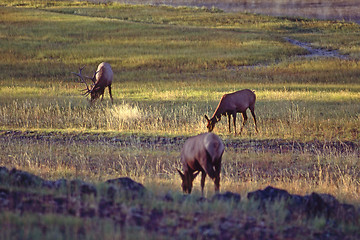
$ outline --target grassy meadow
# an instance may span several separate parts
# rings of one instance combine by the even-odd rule
[[[270,185],[286,189],[291,193],[305,195],[314,191],[332,194],[341,201],[360,206],[359,144],[360,134],[360,25],[343,21],[324,21],[302,18],[281,18],[238,12],[224,12],[217,8],[128,5],[109,2],[105,4],[73,1],[5,1],[0,4],[0,149],[0,166],[14,167],[31,172],[47,179],[76,178],[95,183],[126,175],[142,183],[156,194],[161,195],[169,191],[180,192],[180,181],[175,168],[180,168],[179,155],[184,138],[206,131],[204,113],[211,116],[223,94],[246,88],[254,89],[257,97],[256,110],[259,133],[255,133],[251,116],[241,136],[229,134],[226,117],[216,125],[214,132],[230,145],[225,151],[222,170],[221,191],[231,191],[243,194]],[[101,61],[110,62],[114,72],[113,92],[114,104],[111,103],[106,89],[103,102],[97,101],[92,107],[80,91],[84,87],[72,73],[85,64],[85,73],[90,76]],[[306,57],[306,50],[286,42],[285,37],[311,43],[313,47],[338,51],[348,59]],[[266,143],[273,140],[297,144],[307,143],[311,147],[273,152]],[[152,138],[168,139],[177,138],[182,139],[174,144],[152,145]],[[213,196],[213,185],[207,177],[206,196]],[[343,149],[328,148],[326,143],[342,143]],[[11,138],[6,132],[21,132],[25,137]],[[234,143],[250,143],[249,149],[233,147]],[[195,179],[195,196],[200,194],[200,180]],[[312,142],[325,147],[311,148]],[[111,139],[126,139],[125,144]],[[250,144],[264,143],[255,149]],[[243,120],[238,113],[238,125]],[[150,139],[146,145],[140,140]],[[350,144],[355,144],[355,148],[346,148]],[[93,223],[88,221],[89,230]],[[11,216],[1,216],[10,220]],[[44,137],[51,140],[43,142]]]
[[[175,6],[195,6],[200,7],[204,6],[210,8],[220,8],[228,12],[246,12],[270,15],[272,16],[291,17],[303,17],[319,19],[332,19],[360,22],[360,17],[359,13],[360,7],[356,0],[278,0],[266,0],[268,1],[260,0],[179,0],[175,1],[171,0],[116,0],[116,2],[122,2],[120,3],[163,5],[163,4]]]

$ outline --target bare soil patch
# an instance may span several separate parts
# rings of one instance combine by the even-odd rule
[[[128,146],[130,145],[143,147],[181,149],[182,146],[188,137],[184,136],[177,136],[173,137],[163,136],[144,135],[134,134],[118,134],[96,133],[83,133],[75,132],[71,133],[55,132],[27,131],[5,130],[0,130],[0,139],[6,140],[8,141],[12,139],[16,140],[31,141],[37,141],[67,143],[79,142],[84,143],[97,142],[120,146]],[[315,140],[311,141],[303,142],[295,140],[275,139],[255,140],[223,138],[223,140],[227,148],[231,148],[237,151],[249,150],[254,151],[260,151],[264,152],[269,151],[276,153],[284,153],[300,151],[305,151],[313,153],[336,152],[340,153],[344,152],[348,153],[353,152],[360,156],[360,141],[319,141]]]

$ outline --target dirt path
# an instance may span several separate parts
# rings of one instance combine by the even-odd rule
[[[134,134],[130,135],[121,133],[112,135],[105,133],[73,133],[51,132],[29,131],[0,130],[0,141],[9,141],[13,140],[24,141],[32,141],[57,142],[65,144],[74,143],[88,143],[101,142],[112,145],[127,146],[135,146],[157,148],[180,149],[185,141],[189,137],[181,136],[170,137],[158,135],[158,136]],[[294,140],[276,139],[267,139],[263,140],[255,139],[231,139],[224,137],[222,137],[227,148],[233,149],[236,151],[251,150],[256,152],[260,151],[263,152],[270,151],[276,153],[299,152],[314,152],[318,153],[323,152],[336,152],[340,153],[347,152],[354,152],[360,156],[360,141],[356,142],[346,141],[318,141],[316,140],[304,142]]]

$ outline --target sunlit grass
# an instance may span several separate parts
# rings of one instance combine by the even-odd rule
[[[359,27],[351,23],[302,19],[296,20],[241,13],[227,13],[212,9],[203,8],[136,6],[117,4],[94,4],[85,2],[49,1],[26,2],[6,1],[7,6],[21,6],[1,8],[1,49],[0,128],[4,129],[80,131],[114,132],[161,135],[193,135],[206,131],[204,114],[211,115],[223,94],[245,88],[254,89],[257,96],[256,111],[260,132],[255,134],[251,117],[242,135],[235,138],[300,140],[304,141],[356,141],[359,137],[359,116],[360,100],[358,51],[354,42],[359,33]],[[114,105],[110,105],[107,90],[104,101],[91,106],[79,92],[83,87],[71,73],[86,64],[86,73],[90,75],[101,61],[110,61],[115,74],[113,86]],[[344,54],[349,54],[351,60],[298,58],[298,54],[305,54],[306,51],[285,41],[284,36],[311,42],[316,47],[340,50]],[[233,135],[228,133],[227,122],[224,117],[214,131],[226,139],[234,139]],[[72,172],[78,164],[64,167],[64,172]],[[327,38],[318,40],[322,35]]]
[[[114,106],[110,104],[107,90],[104,102],[99,101],[91,108],[85,97],[81,96],[79,90],[83,88],[80,84],[70,80],[65,85],[52,83],[47,88],[47,82],[38,82],[38,88],[30,84],[17,82],[15,86],[1,88],[2,104],[0,111],[1,128],[64,129],[91,129],[96,130],[164,134],[178,134],[193,135],[205,131],[204,114],[211,115],[215,109],[222,95],[243,88],[254,89],[257,96],[256,111],[259,122],[260,133],[254,135],[251,118],[242,137],[295,139],[299,140],[328,139],[356,140],[359,136],[359,89],[355,85],[285,84],[261,84],[255,87],[252,83],[244,84],[230,83],[231,88],[224,88],[224,83],[220,82],[213,84],[203,80],[191,83],[182,82],[176,83],[163,81],[143,83],[140,90],[137,82],[129,82],[124,85],[114,83],[113,92],[115,100]],[[215,128],[215,132],[229,136],[225,117]]]
[[[46,143],[42,140],[29,142],[25,139],[12,139],[8,141],[3,138],[0,142],[4,154],[0,156],[1,163],[9,168],[14,167],[26,170],[37,174],[46,179],[77,178],[92,182],[101,182],[121,176],[127,176],[145,184],[145,186],[161,194],[166,194],[167,191],[181,191],[181,181],[175,169],[181,167],[179,161],[181,145],[154,145],[150,142],[139,143],[136,135],[127,137],[123,136],[122,141],[111,141],[103,139],[98,134],[99,140],[95,142],[90,141],[84,136],[80,136],[75,132],[63,135],[59,133],[53,132],[41,135],[51,140]],[[332,194],[342,201],[359,204],[358,156],[356,151],[345,150],[341,153],[329,148],[324,149],[316,148],[291,149],[280,153],[274,153],[264,145],[263,150],[256,151],[249,149],[239,151],[235,148],[230,147],[226,149],[223,159],[221,178],[221,191],[237,192],[244,196],[251,191],[271,185],[275,187],[286,189],[293,194],[305,195],[315,191]],[[210,196],[214,194],[212,181],[207,177],[206,195]],[[200,177],[194,182],[194,194],[200,194]],[[161,182],[162,188],[156,188],[156,184]]]

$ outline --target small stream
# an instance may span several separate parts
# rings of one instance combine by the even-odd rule
[[[302,56],[310,58],[323,57],[336,58],[345,59],[343,60],[349,59],[349,57],[345,55],[340,54],[337,50],[329,50],[318,48],[313,48],[310,43],[302,42],[299,41],[294,39],[288,38],[286,36],[285,40],[294,45],[298,46],[307,50],[308,52],[308,54]]]
[[[318,48],[311,47],[311,43],[303,42],[291,38],[285,37],[284,39],[288,42],[292,44],[300,47],[305,49],[309,52],[308,53],[303,55],[296,55],[295,57],[316,58],[336,58],[344,60],[348,60],[349,56],[341,54],[336,50],[330,50]],[[228,69],[231,70],[252,69],[260,67],[265,67],[269,66],[269,63],[260,63],[258,64],[253,65],[237,66],[229,66]],[[280,61],[276,61],[277,63]]]

